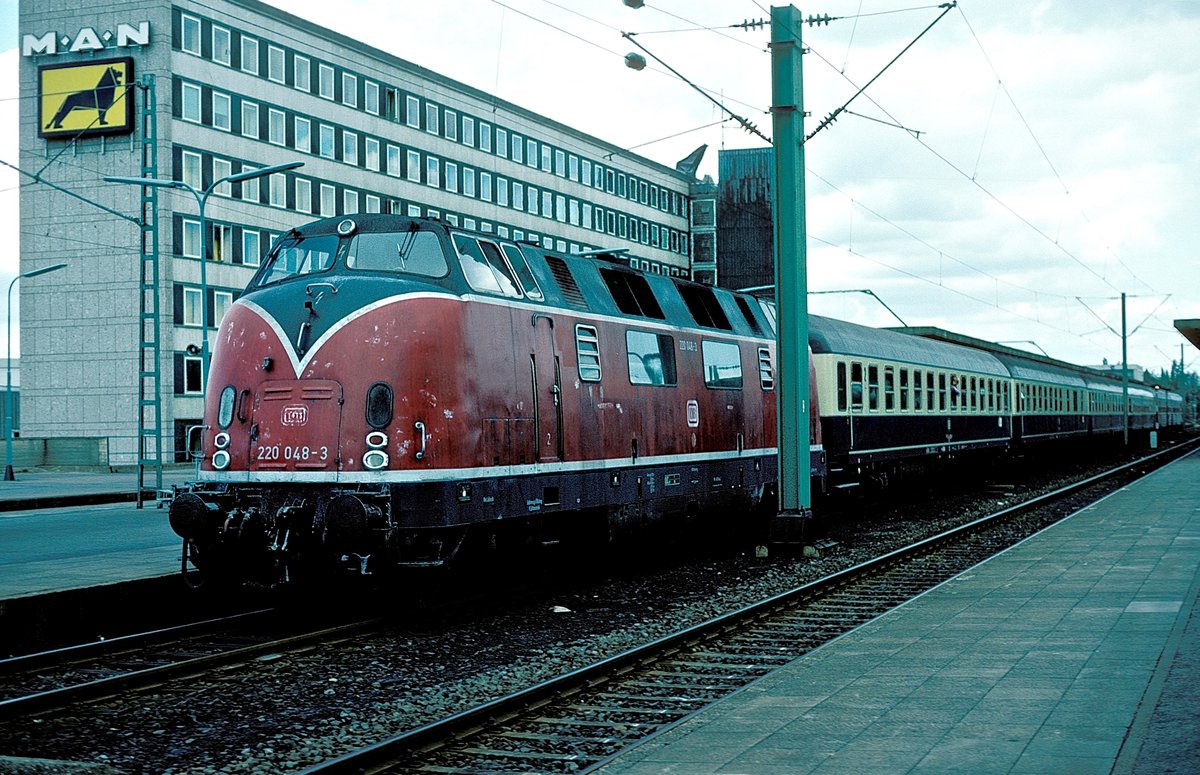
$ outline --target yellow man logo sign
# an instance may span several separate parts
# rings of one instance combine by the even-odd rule
[[[124,134],[133,131],[133,62],[132,57],[82,63],[46,66],[39,69],[39,135],[45,138],[72,138],[106,134]]]

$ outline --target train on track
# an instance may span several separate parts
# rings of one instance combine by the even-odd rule
[[[511,541],[551,541],[582,528],[599,541],[644,525],[683,525],[706,512],[746,521],[759,504],[773,505],[777,471],[775,309],[770,301],[633,269],[614,255],[572,255],[458,228],[442,221],[365,213],[313,222],[284,234],[219,325],[210,364],[198,481],[177,490],[170,507],[170,525],[184,540],[184,569],[268,585],[345,570],[366,574],[447,564],[469,548],[490,548]],[[955,455],[994,453],[1052,440],[1120,433],[1123,426],[1122,385],[1101,373],[934,330],[899,333],[814,316],[810,320],[811,473],[816,491],[886,478]],[[1129,392],[1133,429],[1168,428],[1183,422],[1180,396],[1136,385]]]

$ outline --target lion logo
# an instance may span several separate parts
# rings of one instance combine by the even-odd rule
[[[108,111],[119,98],[117,92],[121,85],[123,74],[115,67],[107,67],[95,87],[70,93],[65,98],[51,121],[47,123],[45,129],[61,129],[63,120],[74,110],[94,110],[98,112],[98,124],[107,125],[106,115]]]

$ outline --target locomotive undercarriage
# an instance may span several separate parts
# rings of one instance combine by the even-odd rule
[[[198,483],[178,491],[170,509],[171,527],[184,539],[182,571],[196,585],[212,580],[268,586],[330,578],[335,575],[382,576],[401,569],[445,566],[464,553],[501,552],[578,541],[592,547],[647,534],[647,527],[668,533],[687,533],[699,517],[712,512],[721,522],[746,523],[749,508],[760,503],[773,476],[773,456],[684,467],[600,470],[569,477],[553,476],[404,485],[370,484],[335,487],[315,485]]]

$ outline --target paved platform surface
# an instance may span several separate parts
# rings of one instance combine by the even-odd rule
[[[166,507],[158,508],[154,500],[147,501],[142,509],[136,509],[137,471],[117,473],[17,471],[15,481],[0,481],[0,603],[8,599],[174,574],[179,570],[181,541],[169,527]],[[192,467],[164,471],[164,486],[181,483],[193,477]]]
[[[1014,774],[1200,773],[1200,572],[1200,453],[1194,453],[830,644],[794,662],[622,754],[595,771],[607,775],[734,773],[748,775],[798,775],[802,773],[927,773]]]

